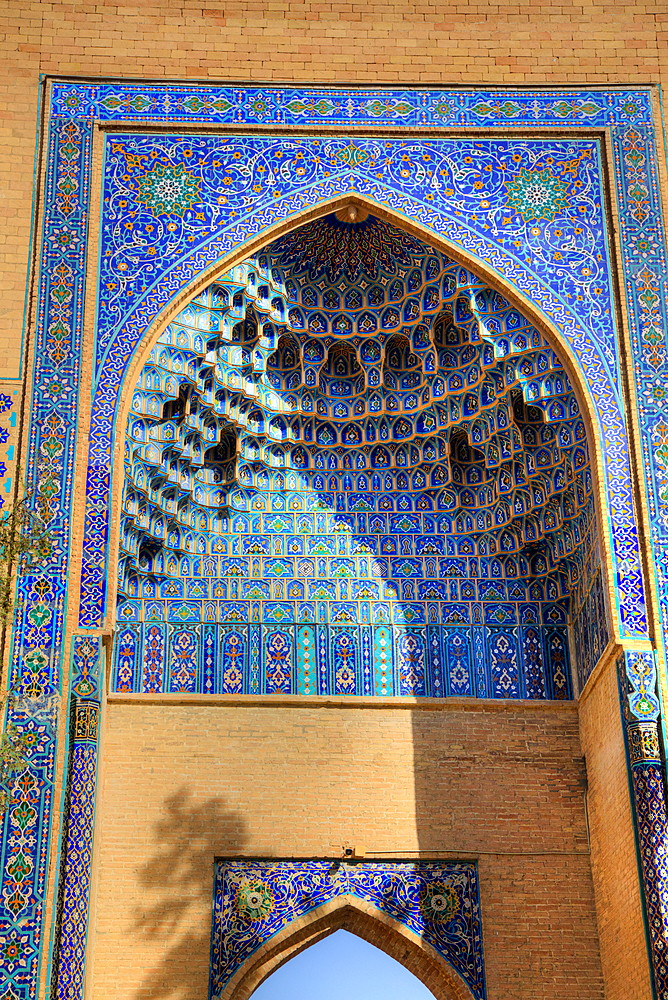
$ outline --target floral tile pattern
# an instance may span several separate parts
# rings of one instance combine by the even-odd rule
[[[462,977],[476,1000],[486,997],[482,940],[482,929],[477,870],[475,864],[443,862],[391,863],[367,862],[351,864],[328,861],[221,861],[216,864],[214,897],[212,957],[210,1000],[218,998],[231,978],[259,947],[293,921],[344,895],[369,903],[427,942]]]

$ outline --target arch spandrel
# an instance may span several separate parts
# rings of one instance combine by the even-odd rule
[[[440,1000],[483,1000],[486,993],[478,878],[476,864],[452,862],[385,863],[365,862],[350,867],[335,861],[310,861],[304,862],[221,860],[216,863],[210,994],[212,1000],[247,1000],[264,979],[293,956],[340,928],[356,934],[408,968]]]
[[[606,442],[607,454],[595,462],[594,475],[604,466],[607,482],[599,490],[603,523],[610,523],[606,513],[610,495],[614,497],[615,518],[611,521],[613,534],[612,563],[621,556],[629,587],[613,588],[611,576],[608,580],[608,594],[612,608],[622,594],[621,625],[618,616],[613,614],[613,629],[617,635],[643,636],[642,609],[637,603],[640,582],[635,523],[623,524],[619,513],[630,508],[630,479],[627,450],[616,390],[606,373],[607,365],[603,359],[597,360],[597,349],[568,308],[558,301],[550,290],[518,262],[466,230],[459,219],[452,219],[431,210],[433,229],[429,230],[424,222],[407,224],[406,217],[413,210],[418,218],[424,207],[395,192],[373,185],[373,195],[386,194],[385,204],[375,204],[363,189],[370,186],[357,179],[344,178],[345,193],[325,201],[317,188],[307,193],[311,204],[321,198],[316,208],[305,209],[310,218],[324,214],[333,207],[351,201],[372,206],[379,216],[396,219],[402,227],[417,232],[429,245],[442,247],[456,259],[464,259],[496,287],[503,286],[510,298],[521,302],[524,314],[540,316],[540,328],[561,347],[561,356],[571,360],[570,372],[588,416],[596,416],[595,437]],[[122,336],[108,349],[107,360],[112,382],[119,384],[118,375],[130,356],[137,335],[131,329],[147,331],[145,320],[156,307],[147,300],[125,323]],[[147,339],[166,326],[177,304],[181,303],[247,251],[248,242],[244,248],[234,251],[203,270],[172,301],[172,306],[151,324]],[[82,620],[94,621],[98,588],[84,586]],[[252,240],[253,247],[265,245],[281,231],[302,221],[293,217],[290,222],[274,222],[266,233]],[[240,235],[236,233],[213,239],[207,246],[207,253],[213,256]],[[294,198],[272,205],[272,217],[282,210],[287,218],[295,207]],[[462,252],[462,244],[475,245],[478,255],[471,261],[469,253]],[[198,261],[181,267],[183,275],[202,262],[200,252]],[[583,360],[573,363],[572,343]],[[92,582],[96,574],[84,570],[84,579]],[[395,215],[393,209],[400,199],[403,212]],[[111,424],[107,424],[109,430],[97,438],[99,443],[111,432]],[[506,270],[506,278],[500,279],[498,267]],[[100,397],[105,410],[104,399],[110,396],[103,390]],[[533,300],[529,306],[526,289],[532,293]],[[170,294],[164,286],[157,296]],[[513,284],[508,279],[508,274],[516,278]],[[109,418],[101,414],[102,424]],[[517,284],[526,290],[518,293]],[[140,361],[131,366],[136,371]],[[446,242],[444,232],[451,238]],[[104,385],[104,374],[99,384]]]
[[[288,926],[246,963],[218,996],[220,1000],[248,1000],[256,989],[276,970],[308,948],[341,929],[356,935],[410,969],[411,973],[427,987],[437,1000],[475,1000],[475,996],[463,980],[443,959],[436,951],[398,922],[392,920],[376,908],[366,907],[352,896],[318,908],[300,927]]]

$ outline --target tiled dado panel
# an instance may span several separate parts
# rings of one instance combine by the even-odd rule
[[[155,623],[121,626],[117,641],[112,685],[115,692],[167,693],[348,695],[518,698],[570,698],[571,684],[568,672],[568,642],[565,626],[473,625],[455,627],[371,625],[196,625]]]
[[[123,169],[109,179],[122,212],[156,208],[141,215],[144,225],[158,225],[151,240],[137,239],[129,218],[104,216],[98,357],[89,463],[82,626],[101,628],[106,611],[105,560],[109,526],[110,450],[118,397],[134,348],[158,312],[201,271],[266,228],[353,190],[451,242],[534,302],[561,333],[591,390],[603,447],[610,521],[602,527],[610,536],[617,600],[614,612],[622,635],[641,639],[647,632],[619,377],[614,310],[602,207],[599,150],[591,131],[609,128],[613,140],[622,258],[647,478],[653,549],[660,575],[662,613],[668,618],[663,561],[668,535],[665,302],[666,256],[659,201],[654,122],[650,91],[357,91],[56,82],[51,87],[45,147],[44,224],[41,239],[27,478],[47,497],[56,543],[50,562],[22,582],[22,602],[14,636],[12,678],[23,690],[12,721],[36,733],[30,768],[16,779],[2,831],[1,931],[5,944],[0,959],[5,997],[34,998],[44,954],[45,900],[58,710],[61,698],[63,615],[70,575],[69,548],[88,226],[90,210],[90,158],[94,121],[123,123],[126,136],[107,138],[107,157],[122,140]],[[474,142],[469,153],[455,140],[392,139],[393,149],[378,141],[351,141],[347,127],[383,127],[503,128],[520,155],[489,186],[490,171],[477,169],[494,153],[489,139]],[[226,159],[193,160],[189,141],[175,136],[181,126],[239,125],[330,126],[338,131],[330,142],[257,136],[225,139]],[[591,168],[579,161],[591,183],[578,188],[569,170],[556,174],[547,140],[525,139],[529,130],[559,127],[590,144]],[[156,157],[145,160],[132,133],[158,121],[173,137],[151,137]],[[569,227],[554,246],[552,221],[539,217],[544,198],[556,198]],[[180,193],[181,203],[163,199],[162,216],[155,196],[161,182]]]

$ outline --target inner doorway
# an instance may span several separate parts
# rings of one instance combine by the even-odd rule
[[[253,994],[254,1000],[355,1000],[433,1000],[434,995],[422,982],[400,963],[373,945],[345,929],[339,929],[295,956],[265,979]]]

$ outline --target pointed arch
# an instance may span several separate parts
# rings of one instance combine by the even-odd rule
[[[342,895],[287,925],[258,949],[237,971],[216,1000],[247,1000],[263,981],[273,972],[298,954],[339,929],[345,929],[376,947],[404,966],[432,992],[437,1000],[474,1000],[473,995],[464,981],[434,948],[402,924],[373,906],[351,895]]]
[[[499,291],[541,332],[560,358],[570,378],[586,428],[592,456],[592,469],[597,520],[600,526],[603,576],[613,638],[616,642],[632,632],[636,638],[644,638],[646,631],[642,624],[637,627],[619,609],[620,594],[627,593],[616,585],[616,573],[621,557],[642,594],[641,566],[635,525],[621,530],[618,517],[611,517],[612,497],[617,496],[617,510],[621,509],[618,498],[629,498],[624,508],[631,511],[632,484],[627,444],[611,446],[600,416],[604,409],[608,420],[612,413],[616,431],[625,436],[624,423],[620,409],[611,389],[606,395],[604,408],[595,400],[583,369],[564,333],[539,304],[521,292],[483,257],[466,250],[446,234],[429,227],[352,187],[344,193],[318,199],[318,189],[310,193],[309,206],[295,212],[296,194],[285,196],[285,214],[281,221],[268,226],[222,255],[214,264],[204,268],[172,298],[150,322],[141,324],[143,334],[132,349],[120,382],[109,430],[112,473],[112,514],[109,520],[109,581],[116,580],[114,560],[117,549],[118,514],[123,485],[123,473],[120,455],[122,436],[113,432],[113,425],[124,429],[132,398],[132,390],[147,356],[157,339],[184,306],[220,275],[252,254],[257,253],[281,236],[314,220],[353,204],[406,231],[428,246],[441,251]],[[115,598],[112,584],[105,601],[108,615]],[[572,329],[582,335],[575,314],[568,313]],[[81,596],[87,595],[86,568],[84,564]],[[601,361],[596,359],[597,378],[605,378]],[[99,520],[99,503],[91,520]],[[545,294],[555,302],[553,294],[545,286]],[[453,227],[463,228],[460,220],[453,221]],[[103,584],[98,583],[98,593],[103,596]],[[560,304],[562,317],[566,315],[565,307]],[[108,396],[102,405],[108,411]],[[119,333],[119,342],[125,334],[125,329]],[[519,269],[513,261],[514,272],[519,274]],[[490,252],[490,260],[500,256]],[[597,350],[589,342],[590,353]],[[280,198],[275,207],[280,209]]]

